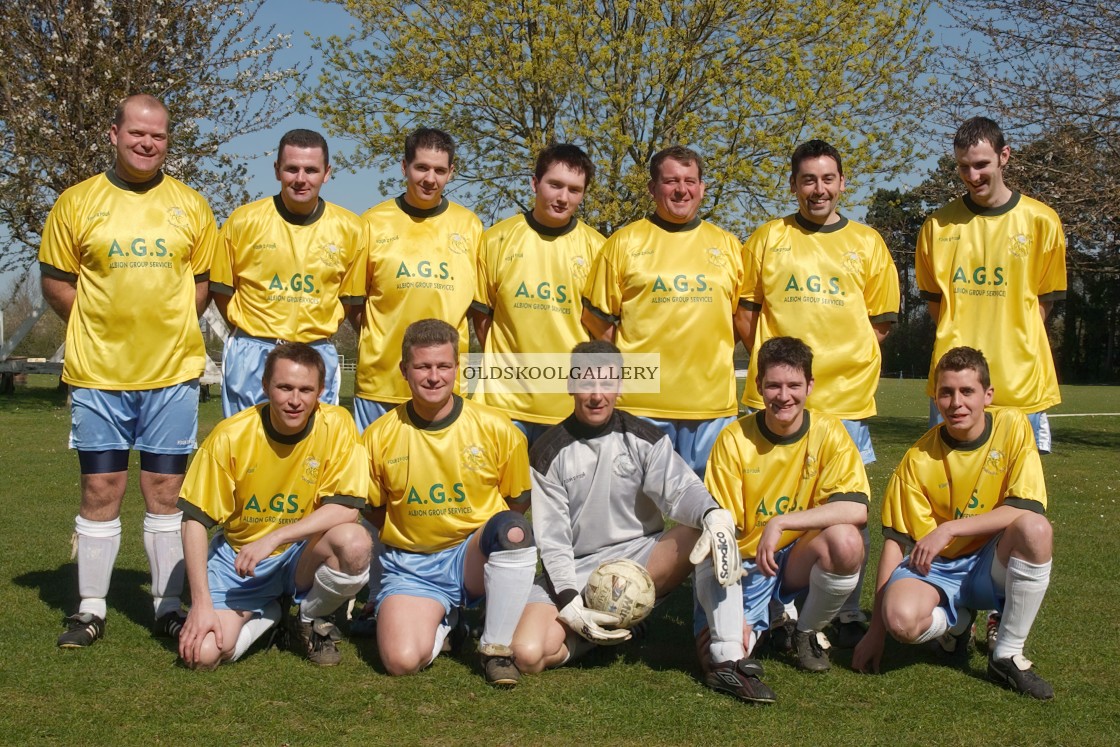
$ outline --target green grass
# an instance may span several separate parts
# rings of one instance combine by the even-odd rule
[[[766,660],[767,681],[780,696],[776,706],[753,709],[712,693],[698,683],[689,631],[690,601],[680,592],[656,612],[648,639],[591,657],[581,665],[529,677],[513,692],[493,691],[483,683],[473,655],[441,659],[419,676],[392,679],[384,675],[371,642],[347,642],[340,667],[319,671],[288,653],[261,650],[211,674],[191,673],[178,666],[171,645],[149,635],[148,569],[140,538],[142,503],[133,485],[126,497],[123,540],[109,600],[108,637],[87,651],[60,651],[54,645],[61,617],[76,606],[76,569],[69,559],[69,540],[78,497],[77,458],[65,448],[69,415],[50,378],[33,376],[32,385],[0,400],[0,508],[7,524],[0,539],[0,610],[0,744],[556,744],[759,744],[1114,745],[1120,742],[1120,681],[1114,668],[1120,657],[1117,493],[1120,489],[1120,417],[1053,418],[1056,453],[1045,459],[1057,555],[1050,590],[1028,646],[1028,654],[1057,689],[1053,703],[1030,702],[986,682],[982,655],[974,651],[965,666],[938,664],[916,649],[888,643],[885,674],[867,677],[850,672],[848,652],[836,652],[833,671],[819,677],[800,673],[784,661]],[[920,382],[883,380],[879,396],[880,416],[871,425],[880,461],[871,468],[874,514],[891,467],[924,429],[927,406]],[[1120,412],[1120,388],[1067,387],[1058,413]],[[202,431],[209,431],[220,415],[214,399],[202,406]],[[874,531],[873,564],[880,542]]]

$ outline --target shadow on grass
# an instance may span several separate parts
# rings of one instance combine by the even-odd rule
[[[7,394],[0,394],[0,413],[19,411],[43,411],[59,409],[65,409],[67,405],[67,392],[65,387],[60,388],[44,387],[17,387],[13,393]]]
[[[142,571],[124,568],[115,568],[107,600],[110,613],[122,614],[138,626],[150,629],[153,622],[152,598],[149,590],[150,576]],[[37,591],[41,601],[64,617],[77,611],[78,601],[77,563],[70,562],[51,570],[30,571],[12,579],[16,585]],[[170,640],[159,638],[169,650],[177,650]]]

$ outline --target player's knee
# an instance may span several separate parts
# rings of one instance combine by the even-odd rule
[[[430,662],[431,652],[431,645],[426,652],[416,647],[406,645],[381,647],[381,659],[387,673],[392,676],[404,676],[418,673]]]
[[[523,514],[510,510],[500,512],[489,519],[483,528],[479,543],[479,548],[486,557],[495,552],[527,548],[534,546],[532,526]]]
[[[193,662],[183,662],[191,671],[213,671],[227,658],[216,644],[213,635],[208,635],[204,641],[200,649],[199,654]]]
[[[1044,516],[1031,512],[1020,517],[1010,526],[1014,542],[1013,550],[1020,552],[1030,560],[1041,562],[1049,559],[1052,553],[1053,537],[1052,525]]]
[[[544,661],[546,654],[543,638],[522,636],[515,636],[511,644],[511,648],[518,668],[522,673],[533,674],[541,672],[545,667]]]
[[[894,639],[902,643],[912,643],[925,632],[927,626],[923,626],[921,622],[909,607],[883,606],[884,622],[888,631]]]
[[[330,530],[331,540],[331,546],[338,560],[339,570],[348,574],[359,574],[369,567],[372,551],[372,541],[368,532],[360,523],[338,525]]]
[[[847,524],[833,527],[837,531],[829,538],[830,551],[833,568],[829,570],[834,573],[848,574],[857,572],[863,563],[864,557],[864,545],[860,531],[854,525]]]

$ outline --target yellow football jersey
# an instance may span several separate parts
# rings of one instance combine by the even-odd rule
[[[67,326],[63,381],[75,386],[108,390],[141,390],[161,388],[199,377],[204,369],[205,352],[195,304],[195,283],[206,281],[214,252],[217,228],[211,211],[203,196],[165,173],[142,185],[130,185],[109,171],[67,189],[52,208],[43,230],[39,256],[42,275],[77,283],[76,298]]]
[[[754,413],[743,417],[726,427],[718,436],[707,465],[705,485],[719,504],[734,514],[738,531],[738,543],[743,558],[754,559],[765,524],[774,516],[813,508],[832,500],[846,500],[869,504],[869,485],[860,455],[842,423],[833,416],[806,410],[802,426],[797,433],[782,438],[766,428],[764,413]],[[800,531],[785,531],[779,541],[779,549],[787,546],[805,533]]]
[[[222,526],[226,539],[235,551],[281,526],[298,521],[323,503],[338,503],[355,508],[364,507],[368,488],[368,462],[351,415],[342,407],[321,403],[303,432],[289,436],[278,433],[270,423],[267,403],[247,409],[219,423],[200,447],[191,464],[182,487],[179,505],[186,515],[208,526]],[[281,545],[272,555],[280,554],[289,545]]]
[[[581,298],[591,266],[605,240],[601,233],[575,218],[565,227],[553,230],[539,223],[527,212],[501,221],[483,234],[477,268],[477,286],[473,308],[492,317],[484,352],[490,354],[549,353],[567,356],[575,345],[589,338],[581,323]],[[571,397],[565,393],[529,392],[487,392],[482,381],[474,398],[514,418],[534,423],[555,424],[564,419],[572,410]]]
[[[360,336],[355,395],[370,400],[399,403],[410,399],[408,387],[399,369],[404,331],[412,322],[427,318],[441,319],[456,327],[460,336],[460,353],[464,355],[469,351],[469,335],[466,316],[474,295],[476,251],[483,231],[481,222],[470,210],[446,200],[432,210],[418,210],[399,197],[384,202],[366,211],[362,216],[371,226],[364,322]]]
[[[908,450],[889,481],[883,501],[882,520],[885,536],[898,538],[906,545],[919,540],[944,522],[985,513],[1005,504],[1042,513],[1048,504],[1041,462],[1030,424],[1023,412],[1014,408],[990,408],[987,413],[988,424],[985,433],[973,443],[954,442],[942,425],[933,428]],[[986,544],[990,536],[956,537],[939,555],[951,559],[976,552]]]
[[[992,210],[980,207],[967,196],[951,202],[927,219],[918,235],[916,257],[916,278],[922,299],[941,303],[927,389],[929,396],[934,396],[936,362],[951,348],[965,345],[981,350],[990,363],[995,405],[1019,407],[1030,413],[1044,410],[1061,402],[1055,367],[1039,306],[1040,301],[1054,301],[1066,297],[1066,249],[1064,233],[1058,215],[1046,205],[1016,192],[1008,203]]]
[[[660,393],[623,393],[617,404],[633,414],[656,418],[705,420],[737,414],[736,389],[732,357],[735,341],[733,318],[742,294],[743,270],[740,243],[732,234],[700,219],[676,227],[652,216],[623,227],[607,240],[593,266],[583,304],[599,317],[616,326],[615,343],[623,353],[660,353]]]
[[[490,408],[455,396],[455,408],[445,420],[430,423],[417,419],[409,405],[398,406],[370,425],[361,438],[369,452],[370,504],[388,509],[380,538],[386,545],[412,552],[431,553],[461,544],[493,515],[508,508],[507,501],[517,499],[530,490],[526,439],[506,416]]]
[[[211,291],[232,296],[227,311],[230,324],[250,335],[299,342],[310,342],[330,337],[337,331],[344,316],[344,305],[363,303],[365,290],[365,262],[369,229],[354,213],[322,200],[309,216],[297,216],[286,209],[279,195],[250,203],[235,210],[223,226],[211,276]]]
[[[837,223],[819,227],[796,214],[769,222],[757,229],[744,245],[745,306],[759,312],[743,403],[756,410],[764,406],[756,385],[758,350],[771,337],[785,336],[798,337],[813,350],[814,390],[806,405],[844,419],[863,419],[876,414],[875,395],[881,370],[881,352],[872,323],[896,321],[900,302],[898,276],[888,249],[876,230],[843,217]]]

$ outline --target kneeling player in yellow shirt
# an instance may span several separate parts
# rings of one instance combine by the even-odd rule
[[[182,533],[187,574],[192,588],[193,605],[180,634],[179,655],[191,669],[210,669],[239,657],[281,618],[280,597],[289,596],[300,602],[299,618],[289,622],[290,644],[318,666],[338,664],[337,631],[326,618],[365,585],[371,540],[356,518],[367,493],[365,458],[352,417],[341,407],[317,402],[324,386],[325,367],[318,352],[306,343],[286,343],[272,349],[265,360],[263,387],[269,400],[219,423],[201,447],[189,471],[178,504],[184,514]],[[207,530],[217,524],[221,529],[207,548]]]
[[[994,609],[1002,613],[997,640],[989,653],[988,676],[995,682],[1037,699],[1053,699],[1053,688],[1034,671],[1032,663],[1023,656],[1024,645],[1048,587],[1052,558],[1052,527],[1044,515],[1047,499],[1040,459],[1028,418],[1015,408],[990,408],[994,392],[986,359],[974,348],[960,347],[949,350],[935,367],[936,403],[944,422],[930,430],[906,453],[888,485],[883,504],[884,547],[879,566],[876,600],[870,629],[853,654],[853,666],[860,671],[878,671],[887,632],[903,643],[936,642],[938,651],[953,652],[967,646],[976,609]]]
[[[413,398],[379,418],[362,435],[370,456],[370,502],[375,510],[371,522],[381,528],[383,579],[377,598],[377,639],[382,663],[392,676],[415,673],[435,660],[452,628],[449,617],[457,607],[487,599],[480,649],[486,681],[497,686],[515,686],[520,676],[509,647],[533,583],[537,557],[530,523],[523,515],[528,506],[530,483],[526,439],[504,414],[454,395],[453,387],[458,371],[459,336],[454,326],[434,318],[411,323],[403,336],[401,369]]]

